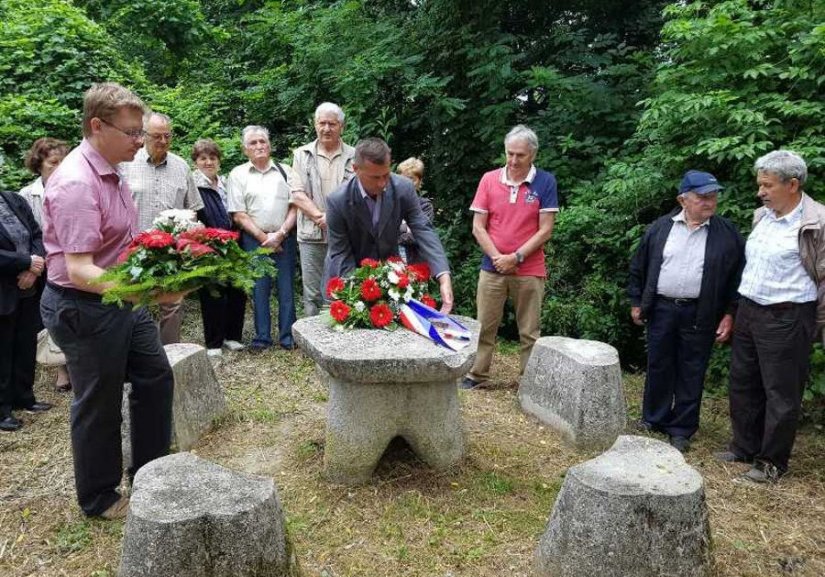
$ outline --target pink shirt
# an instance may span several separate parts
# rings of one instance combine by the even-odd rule
[[[106,268],[116,263],[118,257],[137,234],[137,211],[127,184],[119,176],[115,168],[110,164],[84,139],[78,147],[71,151],[48,180],[44,198],[43,238],[47,256],[48,279],[51,283],[75,289],[69,278],[64,254],[92,253],[94,264],[102,268]]]
[[[539,230],[539,213],[559,211],[555,178],[549,173],[533,168],[523,182],[517,184],[507,181],[504,168],[489,171],[482,177],[470,209],[475,212],[488,214],[487,231],[493,243],[502,254],[510,254],[517,250]],[[543,247],[526,257],[523,263],[518,266],[515,275],[545,277],[546,273]],[[496,272],[489,257],[485,254],[482,260],[482,269],[491,272]]]

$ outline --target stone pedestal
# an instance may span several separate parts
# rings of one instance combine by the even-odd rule
[[[204,347],[193,343],[168,344],[164,347],[174,375],[173,419],[172,426],[172,442],[179,451],[188,451],[211,426],[214,420],[224,414],[227,409],[223,391]],[[131,461],[130,419],[128,398],[132,386],[127,383],[124,389],[122,408],[122,425],[121,429],[124,466],[128,467]]]
[[[289,575],[290,564],[282,511],[275,485],[271,479],[236,473],[185,452],[157,459],[144,466],[136,475],[125,529],[119,577],[284,577]]]
[[[545,533],[537,550],[537,573],[543,577],[658,577],[706,577],[712,574],[709,527],[702,476],[686,463],[681,453],[664,442],[644,437],[620,436],[612,448],[599,457],[570,468],[558,496]]]
[[[523,409],[562,434],[567,442],[579,449],[605,448],[611,445],[626,426],[626,408],[622,384],[618,353],[615,348],[601,342],[560,337],[541,337],[535,344],[520,383],[518,398]]]
[[[340,332],[328,327],[320,316],[298,320],[293,327],[294,338],[303,351],[314,360],[326,374],[330,390],[325,450],[325,475],[329,480],[344,484],[358,484],[367,482],[390,441],[397,436],[404,438],[416,454],[432,468],[442,469],[459,461],[463,457],[464,446],[460,411],[457,395],[457,380],[465,375],[473,363],[477,346],[477,322],[462,317],[460,321],[473,331],[473,340],[464,350],[457,352],[441,347],[410,331],[400,328],[393,332],[361,329]]]

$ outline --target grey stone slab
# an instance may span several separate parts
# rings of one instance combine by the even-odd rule
[[[620,436],[612,448],[600,456],[570,468],[558,496],[545,532],[536,553],[538,574],[543,577],[705,577],[712,574],[711,542],[703,480],[700,474],[686,463],[681,453],[666,443],[646,437]]]
[[[284,577],[290,574],[291,566],[284,525],[284,518],[276,487],[272,479],[237,473],[187,453],[180,453],[158,459],[144,466],[136,476],[125,529],[119,576],[125,577]]]
[[[474,333],[470,344],[460,352],[450,351],[402,328],[393,332],[373,330],[336,331],[327,326],[320,316],[299,320],[292,328],[296,342],[317,364],[330,390],[324,460],[326,477],[331,481],[344,484],[360,484],[368,481],[387,446],[397,436],[402,437],[422,460],[435,469],[442,469],[457,463],[464,455],[464,442],[456,382],[473,364],[477,343],[478,324],[472,319],[458,318]]]
[[[567,443],[582,449],[609,447],[626,427],[626,410],[618,352],[611,346],[601,342],[552,336],[539,338],[535,344],[520,384],[518,395],[522,408],[562,434]]]
[[[227,409],[224,393],[215,373],[214,368],[203,346],[191,343],[168,344],[164,347],[174,375],[172,442],[180,451],[186,451],[192,448],[204,433],[210,429],[214,420],[225,414]],[[128,399],[131,389],[131,383],[125,383],[123,394],[121,436],[124,467],[129,467],[131,460],[130,416]]]

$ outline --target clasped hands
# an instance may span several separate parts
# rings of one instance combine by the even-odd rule
[[[278,231],[266,233],[266,238],[261,244],[262,247],[271,249],[275,252],[280,252],[283,250],[281,245],[285,240],[287,235],[280,230]]]
[[[39,276],[41,276],[45,268],[45,259],[38,255],[31,255],[31,264],[28,270],[20,272],[17,276],[17,284],[19,289],[25,290],[31,287]]]
[[[501,254],[491,257],[493,265],[498,273],[505,275],[515,273],[518,266],[518,260],[514,252],[510,254]]]

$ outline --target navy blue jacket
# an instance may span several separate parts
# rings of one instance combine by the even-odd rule
[[[31,255],[45,256],[41,230],[34,217],[30,207],[23,197],[13,192],[0,192],[0,194],[11,210],[28,230],[30,234],[30,246],[28,255],[22,255],[16,252],[16,248],[14,242],[4,226],[0,223],[0,315],[7,315],[12,313],[16,310],[19,299],[20,291],[17,286],[17,275],[31,267]]]
[[[738,298],[737,292],[745,262],[744,255],[744,239],[731,222],[725,218],[713,215],[710,220],[706,246],[703,273],[696,318],[696,328],[700,330],[715,330],[725,313],[734,313]],[[631,261],[628,288],[628,294],[632,306],[641,308],[643,319],[649,316],[654,304],[665,244],[673,224],[672,217],[681,210],[677,210],[654,221],[646,231]]]

